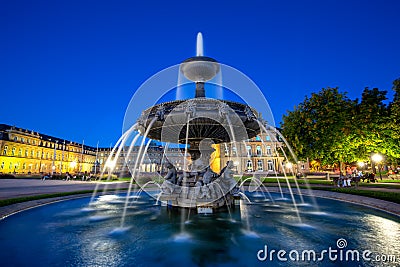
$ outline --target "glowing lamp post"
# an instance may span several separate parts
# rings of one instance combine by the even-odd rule
[[[382,180],[381,170],[381,166],[380,164],[383,159],[382,155],[381,155],[377,153],[373,155],[372,154],[372,158],[371,156],[373,163],[374,161],[377,165],[378,163],[378,166],[380,178]]]
[[[74,171],[75,171],[75,167],[77,166],[77,162],[76,161],[72,161],[70,164],[71,169]]]
[[[285,165],[285,167],[287,170],[289,172],[293,174],[294,173],[293,170],[293,164],[291,162],[287,162]]]
[[[108,168],[108,179],[112,178],[111,177],[112,172],[113,172],[116,165],[116,160],[114,160],[108,159],[105,164],[105,167]]]

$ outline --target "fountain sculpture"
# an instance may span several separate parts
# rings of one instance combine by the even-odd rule
[[[232,205],[233,201],[239,190],[233,177],[232,172],[233,163],[229,162],[220,173],[213,172],[210,166],[211,155],[214,151],[213,144],[240,142],[250,139],[260,133],[260,128],[257,118],[257,112],[247,105],[231,101],[206,98],[205,83],[215,77],[220,70],[219,62],[203,55],[202,36],[200,32],[197,37],[197,55],[187,59],[180,64],[180,71],[186,78],[195,83],[195,97],[188,100],[177,100],[158,104],[145,110],[136,123],[140,133],[145,133],[145,137],[155,140],[175,144],[181,144],[185,146],[183,173],[178,174],[174,166],[170,162],[168,175],[162,185],[160,200],[167,201],[170,205],[189,208],[197,208],[198,212],[211,212],[215,209],[227,205]]]

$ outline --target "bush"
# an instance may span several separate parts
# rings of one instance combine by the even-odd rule
[[[14,175],[10,174],[0,174],[0,179],[15,179],[16,177]]]
[[[100,178],[100,180],[118,180],[118,179],[117,175],[111,174],[113,175],[103,174]]]

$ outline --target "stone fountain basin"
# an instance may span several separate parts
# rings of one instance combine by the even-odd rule
[[[247,195],[258,205],[248,205],[242,200],[240,207],[227,212],[208,215],[189,214],[187,210],[174,211],[155,204],[156,200],[144,194],[132,199],[128,209],[125,226],[120,228],[121,211],[124,205],[117,199],[126,200],[124,195],[99,198],[89,207],[89,198],[60,202],[35,208],[10,216],[0,222],[0,256],[6,266],[267,266],[292,266],[297,264],[293,262],[266,261],[262,262],[257,259],[257,252],[267,245],[269,250],[311,250],[321,251],[330,247],[337,250],[337,240],[343,237],[347,242],[346,249],[369,250],[375,253],[397,253],[400,246],[400,218],[389,214],[357,205],[326,199],[318,199],[320,212],[316,212],[313,206],[301,206],[302,224],[298,223],[290,201],[267,201],[262,197],[256,196],[255,192]],[[377,263],[361,261],[359,262],[342,262],[347,266],[372,266]],[[339,262],[330,262],[326,257],[319,266],[337,266]],[[273,198],[278,199],[280,194],[272,194]],[[305,267],[311,263],[302,262]],[[307,196],[304,201],[311,203]]]

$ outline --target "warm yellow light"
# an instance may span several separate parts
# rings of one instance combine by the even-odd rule
[[[77,162],[75,161],[74,161],[70,163],[70,167],[73,168],[75,168],[77,166]]]
[[[289,169],[290,169],[294,166],[293,165],[291,162],[287,162],[289,163],[286,163],[286,167]]]
[[[377,163],[382,161],[383,158],[382,157],[380,154],[376,154],[372,155],[372,160]]]
[[[116,163],[116,161],[114,160],[107,160],[107,162],[105,164],[106,167],[112,169],[115,167]]]
[[[363,162],[358,162],[357,165],[362,168],[363,167],[365,166],[365,163]]]

